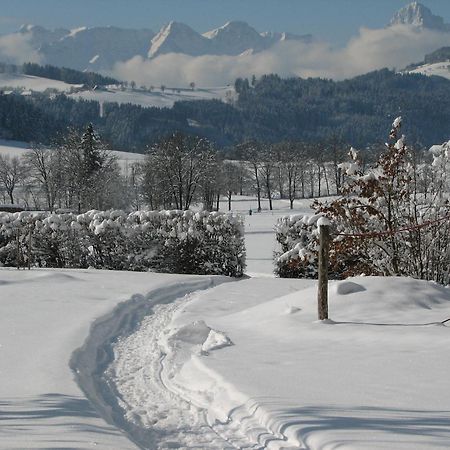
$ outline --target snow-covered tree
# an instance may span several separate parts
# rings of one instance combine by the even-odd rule
[[[114,206],[114,202],[117,198],[118,193],[116,188],[122,184],[119,168],[115,158],[107,149],[93,128],[92,124],[89,124],[84,133],[80,135],[76,130],[69,130],[68,134],[63,138],[62,144],[59,149],[62,153],[65,189],[66,193],[66,206],[80,212],[95,208],[100,209]]]
[[[333,201],[323,203],[316,201],[313,206],[317,213],[327,216],[334,225],[334,236],[330,251],[331,272],[334,276],[341,277],[358,274],[391,275],[407,275],[449,284],[450,250],[450,208],[447,189],[441,182],[443,175],[438,177],[434,186],[429,187],[428,197],[420,191],[417,170],[404,136],[400,134],[402,120],[398,117],[393,124],[388,143],[375,166],[364,173],[358,152],[352,148],[349,154],[351,160],[339,166],[345,175],[345,181],[341,188],[341,197]],[[306,229],[303,219],[302,232],[309,236],[305,245],[301,240],[292,242],[293,247],[287,249],[278,259],[278,271],[286,270],[285,265],[300,272],[314,262],[310,257],[316,253],[317,234],[313,228]],[[445,171],[448,163],[448,149],[445,145],[434,149],[434,167],[439,171]]]

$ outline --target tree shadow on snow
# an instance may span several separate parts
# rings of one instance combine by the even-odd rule
[[[299,429],[299,436],[306,444],[310,436],[329,431],[331,436],[337,431],[341,432],[340,437],[347,435],[351,439],[352,432],[367,435],[371,441],[376,440],[374,433],[379,432],[398,435],[392,443],[408,436],[414,440],[421,438],[428,442],[432,442],[436,447],[448,445],[450,441],[450,410],[407,410],[391,408],[369,407],[307,407],[293,408],[276,413],[277,422],[281,424],[280,430],[283,435],[288,427],[293,427]]]
[[[111,427],[94,424],[90,419],[100,418],[87,399],[54,393],[48,393],[35,398],[26,398],[4,399],[0,400],[0,421],[3,425],[0,428],[0,441],[1,439],[2,431],[10,433],[15,432],[19,434],[25,433],[29,435],[35,430],[39,434],[38,429],[48,427],[64,427],[72,430],[104,434],[111,434],[116,432]],[[62,442],[59,438],[57,442]]]

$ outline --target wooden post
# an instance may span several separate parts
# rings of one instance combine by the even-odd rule
[[[328,265],[329,257],[330,235],[330,225],[319,225],[320,240],[318,269],[318,316],[319,320],[323,320],[328,319]]]
[[[32,249],[32,226],[30,225],[29,233],[28,252],[28,270],[31,270]]]
[[[16,240],[16,261],[17,269],[20,270],[20,231],[21,230],[17,229]]]

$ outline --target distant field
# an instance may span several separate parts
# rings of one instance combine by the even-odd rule
[[[450,62],[442,62],[438,63],[430,64],[423,65],[415,69],[410,71],[409,73],[417,73],[429,76],[440,76],[445,78],[450,79]]]
[[[121,104],[129,103],[146,107],[172,107],[176,101],[182,101],[204,100],[219,99],[225,99],[227,91],[230,91],[230,87],[220,87],[216,88],[191,90],[185,89],[176,89],[175,92],[171,89],[165,89],[163,93],[160,88],[156,89],[152,92],[148,92],[137,90],[132,90],[122,91],[118,89],[110,89],[107,91],[84,91],[68,95],[70,97],[76,99],[93,100],[105,103],[110,103],[115,102]],[[234,88],[232,91],[234,93]]]
[[[81,99],[97,101],[103,103],[135,104],[145,107],[172,107],[176,101],[182,101],[204,100],[219,99],[224,100],[228,95],[235,96],[234,88],[229,86],[206,88],[197,88],[194,90],[188,88],[168,87],[163,90],[159,87],[150,92],[139,89],[131,89],[123,90],[117,86],[108,86],[108,88],[103,90],[85,90],[69,94],[71,89],[78,89],[83,85],[76,85],[34,76],[15,74],[8,74],[0,73],[0,89],[5,91],[22,88],[26,91],[30,91],[43,92],[48,89],[54,89],[65,93],[71,98],[77,100]]]
[[[78,85],[72,85],[61,81],[32,76],[28,75],[0,73],[0,89],[5,90],[9,88],[17,89],[18,88],[24,88],[27,90],[31,90],[39,92],[43,92],[48,89],[55,89],[62,92],[68,92],[71,88],[80,86]]]

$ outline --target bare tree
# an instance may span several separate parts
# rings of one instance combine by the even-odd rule
[[[30,177],[36,182],[44,194],[46,202],[46,206],[51,212],[54,209],[57,199],[58,194],[63,187],[62,161],[56,150],[41,147],[37,145],[33,145],[30,153],[26,154],[26,161],[29,168]]]
[[[9,198],[11,204],[14,204],[14,192],[18,184],[25,176],[26,172],[26,168],[22,161],[17,157],[12,157],[12,158],[8,155],[0,155],[0,182],[5,190]]]
[[[255,184],[255,189],[257,197],[258,208],[258,212],[262,211],[261,204],[261,173],[260,175],[261,167],[261,155],[262,145],[259,143],[254,141],[250,141],[240,145],[238,149],[242,155],[249,165],[253,180]]]
[[[156,200],[158,198],[168,200],[178,209],[187,210],[195,199],[201,194],[201,190],[213,176],[212,168],[216,162],[216,155],[210,143],[205,139],[185,135],[177,133],[161,141],[151,149],[145,165],[145,172],[147,198],[151,192],[151,197]]]
[[[274,174],[276,170],[276,166],[275,157],[273,150],[271,146],[266,146],[263,150],[261,157],[262,160],[261,165],[261,172],[264,182],[264,184],[269,203],[269,209],[273,211],[273,205],[272,201],[273,189],[272,185],[273,181]]]
[[[228,210],[231,211],[232,207],[232,194],[238,192],[240,184],[240,173],[239,171],[240,165],[236,162],[225,161],[222,167],[222,170],[224,178],[224,188],[227,196],[228,206]]]
[[[339,166],[341,161],[345,158],[346,151],[346,147],[340,139],[335,135],[328,140],[327,145],[327,154],[328,158],[332,164],[334,178],[334,182],[336,190],[336,194],[340,194],[342,182],[342,171]]]

